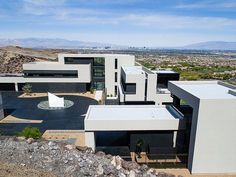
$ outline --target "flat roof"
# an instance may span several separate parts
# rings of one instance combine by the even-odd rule
[[[176,74],[177,72],[170,70],[155,70],[157,71],[153,71],[158,74],[158,73],[163,74]]]
[[[234,92],[236,91],[236,86],[228,86],[228,85],[218,81],[169,81],[178,87],[197,97],[201,99],[236,99],[236,96],[228,92],[230,90]]]
[[[103,56],[101,57],[105,56],[103,57],[108,56],[133,56],[135,55],[125,54],[104,54],[98,53],[86,54],[76,53],[78,54],[63,53],[59,53],[58,55],[64,56],[68,56],[77,57],[75,56],[81,57],[79,56],[88,57],[94,57],[99,56],[97,57]]]
[[[86,115],[85,122],[85,130],[177,130],[182,127],[179,125],[179,121],[183,121],[183,115],[171,106],[144,105],[94,105],[90,106]]]
[[[116,105],[115,106],[111,105],[106,105],[104,106],[92,106],[90,107],[90,111],[88,112],[89,116],[88,118],[90,119],[97,120],[145,120],[152,119],[150,120],[156,119],[160,119],[164,120],[169,119],[180,119],[183,117],[170,106],[166,106],[140,105],[126,105],[122,106]]]
[[[144,74],[145,72],[142,68],[142,66],[124,66],[126,67],[122,67],[125,73],[128,74]]]

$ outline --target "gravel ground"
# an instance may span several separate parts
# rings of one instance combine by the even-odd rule
[[[0,177],[56,177],[56,176],[50,173],[46,172],[44,172],[32,169],[24,166],[0,162]]]
[[[87,176],[106,177],[154,177],[156,176],[161,177],[176,177],[173,175],[161,172],[157,173],[154,169],[150,169],[145,165],[140,166],[135,162],[129,162],[124,160],[118,156],[113,156],[100,152],[95,153],[89,148],[66,144],[64,143],[58,143],[51,141],[27,139],[27,140],[21,137],[0,137],[0,162],[18,165],[15,167],[6,165],[1,167],[1,175],[5,177],[10,173],[10,175],[16,177],[20,176],[29,177],[40,176],[40,170],[49,173],[41,173],[43,175],[48,175],[53,174],[59,177],[82,177]],[[33,169],[37,170],[39,171],[28,171]]]

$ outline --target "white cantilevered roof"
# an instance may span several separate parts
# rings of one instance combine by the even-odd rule
[[[180,123],[183,119],[182,114],[170,106],[166,106],[144,105],[135,105],[131,106],[127,105],[107,105],[103,106],[99,105],[100,106],[90,106],[86,115],[85,122],[85,130],[88,131],[105,130],[103,131],[110,130],[127,130],[125,131],[132,130],[177,130],[181,128]]]
[[[225,84],[221,84],[220,82],[216,81],[169,81],[173,84],[185,91],[201,99],[236,99],[236,96],[232,94],[229,93],[229,90],[234,91],[236,91],[236,87],[234,88],[227,87]]]

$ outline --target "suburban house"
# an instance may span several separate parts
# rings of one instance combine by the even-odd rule
[[[179,74],[173,71],[165,70],[150,70],[135,62],[135,57],[131,55],[103,54],[59,54],[57,62],[36,62],[23,64],[23,75],[2,75],[0,78],[0,91],[21,91],[23,86],[27,83],[31,85],[33,92],[76,93],[89,91],[92,88],[103,91],[106,95],[107,99],[114,100],[113,104],[89,105],[86,107],[82,101],[74,106],[79,105],[77,109],[73,109],[73,115],[66,117],[66,112],[60,111],[49,112],[53,118],[56,118],[53,113],[60,118],[59,123],[60,127],[67,128],[66,123],[70,123],[70,129],[74,129],[77,124],[82,124],[79,130],[83,131],[85,145],[96,151],[102,150],[107,153],[112,153],[126,157],[133,153],[132,160],[142,163],[147,162],[148,164],[157,163],[171,163],[184,162],[191,173],[196,174],[207,173],[236,173],[236,136],[235,132],[236,118],[236,87],[219,81],[179,81]],[[54,126],[53,119],[46,119],[48,115],[44,112],[40,110],[45,117],[45,122],[50,122],[50,127]],[[0,120],[4,117],[3,112],[2,100],[0,96]],[[79,112],[83,107],[86,112]],[[141,157],[145,155],[145,160]],[[79,100],[74,99],[75,103]]]

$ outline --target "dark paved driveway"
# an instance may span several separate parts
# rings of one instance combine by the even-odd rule
[[[80,130],[84,129],[84,121],[85,115],[90,104],[91,105],[96,105],[97,101],[90,98],[85,97],[81,96],[71,96],[65,95],[59,96],[64,98],[70,100],[74,102],[73,106],[69,108],[61,110],[43,110],[38,108],[37,106],[39,102],[47,100],[47,97],[31,98],[16,98],[21,93],[11,92],[2,92],[3,102],[3,107],[12,115],[18,118],[38,120],[43,120],[43,122],[39,124],[25,123],[23,124],[15,123],[0,124],[0,130],[5,134],[11,135],[14,134],[22,129],[27,126],[38,127],[42,132],[48,129],[53,130]]]

